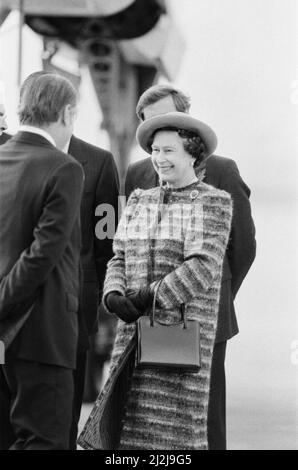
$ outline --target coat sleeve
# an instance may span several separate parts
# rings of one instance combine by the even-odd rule
[[[123,295],[126,295],[126,281],[125,258],[125,244],[127,236],[127,230],[128,222],[133,215],[138,199],[138,193],[142,190],[136,189],[131,195],[123,212],[114,238],[113,247],[114,256],[109,262],[107,266],[107,270],[104,284],[103,297],[103,304],[107,311],[109,311],[106,302],[106,298],[109,292],[116,291]]]
[[[110,153],[105,160],[103,166],[100,171],[96,186],[95,203],[96,210],[100,210],[100,206],[102,207],[104,214],[106,208],[108,216],[112,217],[111,226],[113,229],[113,237],[111,236],[100,237],[95,233],[94,246],[95,263],[98,281],[99,293],[99,298],[101,299],[105,275],[108,261],[112,258],[113,254],[112,244],[115,230],[117,226],[118,218],[118,208],[119,186],[118,172],[112,155]],[[94,228],[98,222],[98,216],[95,212],[94,217]]]
[[[191,222],[186,235],[184,246],[184,262],[177,268],[163,278],[160,284],[157,295],[157,299],[160,305],[164,308],[168,308],[177,307],[188,302],[194,298],[199,294],[207,291],[211,286],[214,278],[221,274],[222,266],[230,231],[232,215],[232,202],[231,198],[227,193],[221,192],[221,196],[216,195],[212,196],[209,195],[204,197],[201,204],[194,204],[191,218]]]
[[[227,249],[227,255],[232,277],[232,293],[234,299],[243,281],[255,258],[256,251],[255,228],[251,212],[251,208],[249,200],[250,190],[241,177],[237,166],[235,162],[231,161],[229,165],[225,170],[221,178],[221,188],[231,194],[233,201],[233,214],[230,238]]]
[[[0,282],[0,317],[4,318],[17,305],[32,297],[38,288],[45,282],[63,254],[70,239],[75,224],[79,217],[79,211],[84,178],[81,166],[75,162],[67,162],[58,167],[51,175],[46,186],[45,197],[42,212],[33,233],[33,239],[31,245],[23,251],[9,273]]]

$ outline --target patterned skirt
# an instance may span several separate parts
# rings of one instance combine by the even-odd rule
[[[120,449],[133,450],[204,450],[208,449],[207,436],[207,416],[209,396],[210,366],[203,361],[202,368],[198,373],[162,371],[148,369],[144,370],[134,369],[131,386],[128,396],[120,445]]]

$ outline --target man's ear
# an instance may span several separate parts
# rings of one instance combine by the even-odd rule
[[[61,111],[60,118],[61,116],[61,121],[64,125],[69,126],[73,121],[73,115],[72,106],[69,104],[67,104]]]

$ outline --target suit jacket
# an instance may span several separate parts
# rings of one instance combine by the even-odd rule
[[[84,334],[90,335],[96,332],[98,323],[97,320],[98,306],[101,298],[107,263],[113,255],[112,248],[112,244],[113,240],[108,238],[102,240],[96,237],[95,229],[100,217],[95,215],[96,207],[102,204],[108,204],[114,208],[115,214],[115,220],[117,223],[118,217],[117,213],[119,189],[118,175],[115,163],[111,153],[83,141],[72,135],[69,148],[69,153],[83,166],[85,177],[83,195],[81,205],[81,222],[82,244],[81,258],[82,274],[81,311],[82,321],[81,328],[82,332],[80,344],[83,348],[87,338],[83,338]]]
[[[206,161],[206,171],[204,182],[217,188],[225,190],[231,194],[233,201],[233,213],[232,226],[229,243],[224,261],[218,318],[216,342],[225,341],[239,332],[234,306],[234,299],[255,257],[256,252],[255,229],[249,201],[250,191],[242,179],[236,164],[233,160],[215,155],[213,155]],[[127,198],[136,187],[147,189],[158,185],[158,176],[154,169],[149,157],[135,163],[129,167],[126,178],[125,187],[125,191]]]
[[[33,307],[29,317],[10,347],[11,353],[22,359],[72,368],[75,368],[78,333],[79,259],[81,245],[79,211],[82,192],[84,175],[81,167],[72,157],[61,152],[43,137],[33,133],[19,132],[0,148],[0,325],[23,308],[25,316],[30,302]]]

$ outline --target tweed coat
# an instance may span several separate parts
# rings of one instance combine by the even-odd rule
[[[215,338],[223,260],[230,233],[232,214],[232,200],[229,194],[199,181],[184,188],[167,190],[163,188],[144,190],[137,189],[131,195],[118,227],[114,240],[114,257],[109,261],[104,288],[104,305],[107,294],[112,291],[118,291],[124,295],[130,289],[135,290],[161,279],[157,297],[160,308],[157,312],[157,318],[169,324],[180,319],[180,305],[184,304],[187,317],[199,321],[201,338],[201,370],[195,373],[134,369],[128,394],[120,443],[120,449],[207,449],[207,415],[209,395],[211,363]],[[113,375],[117,374],[117,369],[128,346],[134,337],[136,325],[119,321],[113,353],[108,386]],[[102,448],[96,440],[99,416],[96,412],[107,392],[104,388],[78,442],[86,448]]]
[[[230,193],[233,200],[233,217],[230,237],[224,261],[218,319],[218,325],[216,337],[216,343],[226,341],[238,333],[238,327],[234,304],[235,297],[253,262],[256,254],[255,226],[252,216],[250,202],[250,189],[244,181],[234,160],[214,154],[209,157],[206,162],[206,172],[203,181],[207,184]],[[125,184],[125,192],[127,199],[132,191],[137,188],[147,189],[158,186],[158,175],[155,171],[150,157],[145,158],[132,164],[128,169]]]

